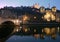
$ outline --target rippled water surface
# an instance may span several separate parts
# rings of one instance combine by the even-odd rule
[[[45,26],[47,27],[41,26],[32,26],[34,25],[30,26],[24,25],[26,26],[20,26],[19,31],[7,39],[6,42],[60,42],[60,27],[49,27]]]

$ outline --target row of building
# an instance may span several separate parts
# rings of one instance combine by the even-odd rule
[[[60,10],[56,10],[58,9],[54,6],[51,8],[46,8],[42,6],[41,7],[37,7],[37,3],[35,6],[31,7],[22,7],[24,6],[18,7],[5,7],[0,9],[0,17],[4,18],[8,18],[17,19],[17,18],[21,20],[23,20],[23,22],[30,21],[34,21],[32,22],[36,21],[38,22],[41,21],[55,21],[60,22]]]

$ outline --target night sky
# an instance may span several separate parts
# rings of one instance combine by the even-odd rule
[[[20,6],[31,6],[36,3],[39,3],[40,6],[43,6],[47,8],[49,3],[50,3],[50,7],[54,6],[58,7],[56,8],[60,10],[60,5],[59,7],[60,1],[60,0],[0,0],[0,8],[6,6],[11,6],[15,7]]]

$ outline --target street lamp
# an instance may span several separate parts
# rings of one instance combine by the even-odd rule
[[[24,21],[28,19],[29,18],[25,15],[23,18]]]
[[[12,21],[17,25],[21,24],[20,23],[20,20],[19,19],[16,19]]]

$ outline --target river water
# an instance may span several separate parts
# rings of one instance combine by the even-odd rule
[[[50,26],[40,26],[36,25],[38,26],[34,25],[24,25],[19,27],[19,31],[17,32],[13,35],[8,38],[5,42],[60,42],[60,27],[58,26],[59,27],[53,26],[54,27]]]

